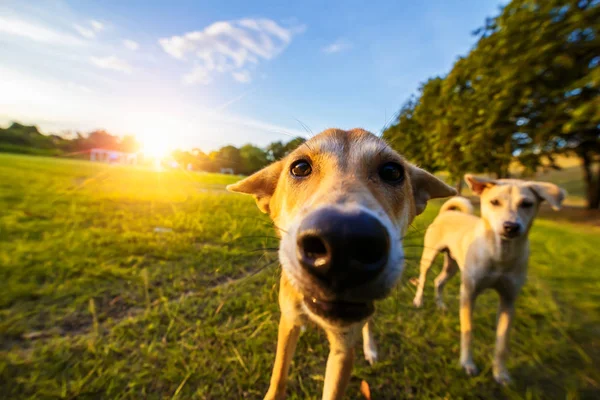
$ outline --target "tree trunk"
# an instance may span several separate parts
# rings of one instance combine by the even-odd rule
[[[457,181],[455,188],[457,192],[458,195],[462,195],[463,183],[463,179],[461,178],[460,177]]]
[[[597,177],[596,176],[595,185],[594,196],[591,200],[591,208],[594,209],[600,209],[600,170]]]
[[[586,191],[587,209],[596,209],[600,208],[600,168],[597,174],[598,176],[594,177],[593,164],[591,155],[585,151],[579,154],[582,160],[582,166]]]

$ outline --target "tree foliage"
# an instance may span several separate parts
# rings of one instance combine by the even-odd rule
[[[459,59],[445,77],[431,79],[422,86],[418,96],[410,99],[400,111],[396,123],[384,132],[384,136],[395,147],[417,163],[433,170],[446,169],[455,180],[467,171],[488,172],[500,177],[508,177],[510,162],[517,161],[531,171],[543,164],[553,165],[556,154],[571,153],[580,157],[587,188],[589,208],[600,207],[600,172],[594,171],[593,164],[600,161],[600,2],[592,0],[513,0],[494,18],[487,19],[486,24],[475,33],[480,39],[467,56]]]

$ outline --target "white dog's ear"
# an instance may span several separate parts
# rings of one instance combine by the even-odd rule
[[[492,179],[483,178],[479,177],[476,177],[471,174],[465,174],[464,177],[465,181],[473,193],[477,195],[481,195],[485,189],[496,185],[496,181]]]
[[[559,211],[566,196],[567,192],[556,185],[551,183],[543,182],[529,182],[528,185],[536,194],[540,198],[547,201],[555,211]]]
[[[410,166],[409,172],[410,176],[415,203],[416,211],[416,215],[421,214],[425,209],[428,201],[435,198],[440,198],[453,196],[457,194],[457,191],[433,175],[426,171],[414,166]]]
[[[230,191],[252,195],[256,201],[258,208],[265,213],[270,213],[270,201],[276,188],[283,165],[282,161],[277,161],[264,168],[250,176],[236,183],[228,185],[226,188]]]

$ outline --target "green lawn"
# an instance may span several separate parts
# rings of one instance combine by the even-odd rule
[[[0,154],[0,398],[157,399],[169,398],[230,399],[258,399],[266,392],[274,355],[278,315],[277,298],[279,269],[274,252],[261,250],[277,248],[274,230],[248,197],[226,193],[224,186],[236,177],[175,171],[162,172],[57,159]],[[423,310],[412,309],[413,287],[408,280],[416,275],[423,230],[437,212],[438,202],[417,220],[406,245],[409,259],[404,277],[391,298],[379,304],[374,323],[382,360],[372,368],[359,356],[347,398],[359,398],[360,380],[368,381],[374,399],[427,398],[558,398],[596,398],[600,397],[600,229],[538,219],[533,231],[530,278],[519,301],[509,366],[516,384],[508,388],[496,386],[491,375],[496,297],[490,292],[479,299],[475,316],[475,357],[483,373],[469,380],[457,367],[459,345],[458,278],[447,286],[448,312],[438,312],[433,305],[432,282],[441,264],[431,270]],[[324,333],[311,326],[301,337],[290,375],[289,399],[320,399],[327,349]]]

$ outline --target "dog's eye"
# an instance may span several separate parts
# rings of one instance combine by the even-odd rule
[[[311,174],[312,170],[311,166],[307,161],[303,160],[298,160],[291,165],[290,170],[291,174],[296,177],[305,177]]]
[[[492,200],[489,202],[494,206],[498,206],[500,205],[500,201],[496,199]]]
[[[532,201],[528,200],[523,200],[520,204],[521,207],[524,208],[528,208],[532,207],[534,203]]]
[[[379,175],[381,179],[389,183],[400,183],[404,178],[404,169],[401,165],[394,162],[389,162],[382,165],[379,169]]]

